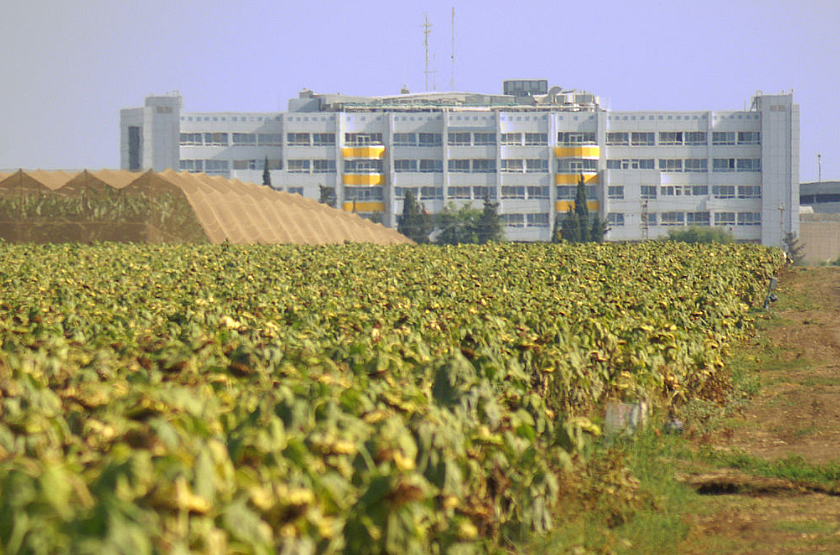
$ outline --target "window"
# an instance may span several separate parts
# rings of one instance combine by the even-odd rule
[[[690,212],[686,214],[686,221],[687,225],[692,226],[710,226],[710,212]]]
[[[510,214],[502,214],[501,216],[503,224],[508,227],[524,227],[525,223],[525,214],[520,214],[512,213]]]
[[[473,173],[495,173],[496,171],[495,159],[476,159],[472,161],[472,169]]]
[[[727,158],[729,159],[724,159],[715,158],[713,161],[713,172],[731,172],[735,170],[735,159]]]
[[[597,160],[565,158],[557,159],[558,165],[558,173],[570,174],[585,172],[597,172]]]
[[[345,133],[345,146],[359,146],[378,145],[382,145],[383,143],[382,133]]]
[[[549,199],[549,186],[528,186],[527,189],[527,199]]]
[[[756,226],[761,225],[761,214],[758,212],[739,212],[737,215],[737,226]]]
[[[228,169],[228,160],[216,160],[211,159],[211,160],[204,160],[205,172],[209,174],[214,173],[227,173]]]
[[[228,146],[228,133],[204,133],[204,144],[207,146]]]
[[[393,142],[394,146],[417,146],[417,135],[414,133],[395,133],[393,136]]]
[[[523,160],[519,159],[502,159],[501,162],[501,171],[505,173],[521,173],[524,167]]]
[[[608,198],[611,199],[618,199],[616,200],[624,199],[624,186],[608,186]]]
[[[684,132],[684,144],[688,146],[705,146],[707,143],[707,132]]]
[[[704,158],[700,159],[687,159],[684,161],[685,167],[685,172],[696,173],[705,173],[709,170],[707,164],[708,160]]]
[[[270,133],[268,134],[258,134],[258,144],[261,146],[282,146],[282,133]]]
[[[313,146],[333,146],[336,144],[335,135],[332,133],[313,133]]]
[[[501,136],[501,144],[508,146],[518,146],[522,144],[522,133],[503,133]]]
[[[502,199],[526,199],[526,188],[523,186],[502,186]]]
[[[496,137],[495,133],[474,133],[474,139],[473,144],[477,146],[494,146],[496,143]]]
[[[682,172],[682,159],[659,159],[659,170],[663,172],[672,172],[670,173]]]
[[[310,133],[287,133],[287,146],[310,146]]]
[[[625,132],[613,132],[607,133],[606,140],[606,144],[609,146],[625,146],[629,145],[629,133]]]
[[[607,169],[654,169],[654,159],[611,159],[607,161]]]
[[[374,187],[344,187],[345,199],[348,201],[382,201],[384,198],[384,188],[379,186]]]
[[[440,173],[443,171],[442,166],[442,160],[419,160],[419,169],[420,173]]]
[[[631,132],[631,146],[653,146],[655,143],[655,133],[651,132]]]
[[[737,172],[761,172],[761,159],[737,159]]]
[[[761,186],[738,186],[737,198],[741,199],[756,198],[761,198]]]
[[[180,146],[199,146],[203,145],[202,133],[180,133]]]
[[[471,187],[449,187],[448,192],[449,198],[454,199],[471,199]]]
[[[714,146],[723,145],[735,145],[735,132],[712,132],[712,143]]]
[[[357,160],[344,160],[344,173],[357,174],[382,174],[382,160],[362,159]]]
[[[470,173],[470,160],[450,159],[448,163],[448,171],[454,173]]]
[[[718,226],[735,225],[735,213],[729,212],[716,212],[715,215],[715,225]]]
[[[735,198],[735,186],[720,185],[712,186],[712,193],[714,198],[721,199],[730,199]]]
[[[556,194],[557,200],[574,200],[576,196],[576,186],[556,186]]]
[[[487,198],[494,201],[497,197],[497,191],[495,187],[477,186],[473,188],[473,198],[478,199],[483,199]]]
[[[438,133],[419,133],[418,136],[419,142],[419,146],[424,147],[434,147],[441,146],[442,142],[442,135]]]
[[[558,145],[567,145],[565,146],[584,144],[596,144],[594,132],[558,132]]]
[[[659,132],[659,145],[666,146],[683,145],[683,132]]]
[[[180,171],[187,171],[193,173],[199,173],[203,171],[203,160],[182,159],[180,162]]]
[[[449,133],[448,138],[448,145],[453,146],[471,146],[470,132],[456,132],[454,133]]]
[[[585,188],[586,198],[589,200],[598,200],[596,186],[592,185],[586,185]]]
[[[544,146],[548,144],[548,135],[545,133],[525,133],[525,146]]]
[[[619,213],[612,212],[607,214],[607,220],[609,225],[615,227],[620,227],[624,226],[624,213]]]
[[[427,186],[425,187],[421,187],[420,194],[420,198],[423,200],[428,200],[443,199],[443,187],[435,187]]]
[[[256,146],[256,134],[250,133],[233,133],[232,136],[233,146]]]
[[[291,194],[297,194],[301,196],[303,196],[303,187],[289,187],[288,189],[288,193]]]
[[[407,188],[403,187],[395,187],[395,195],[397,199],[404,199],[406,193],[411,192],[415,199],[417,199],[419,195],[419,191],[417,187],[411,187]]]
[[[760,145],[760,132],[748,132],[738,132],[738,145]]]
[[[336,165],[335,160],[325,160],[313,160],[313,173],[336,173]]]
[[[657,199],[657,187],[649,185],[642,185],[640,189],[641,189],[641,199]]]
[[[544,173],[548,172],[548,160],[544,159],[525,159],[526,165],[526,173]]]
[[[288,160],[287,167],[287,171],[290,173],[310,173],[310,160]]]
[[[708,186],[704,185],[694,185],[690,186],[691,194],[695,196],[704,196],[708,195]]]
[[[660,188],[661,196],[665,197],[668,196],[682,196],[683,192],[683,186],[677,185],[672,185],[668,186],[663,186]]]
[[[409,159],[398,159],[394,161],[394,171],[398,173],[417,172],[418,168],[418,161]]]
[[[680,226],[684,225],[685,221],[685,213],[681,212],[665,212],[661,214],[660,222],[664,226]]]
[[[530,213],[526,215],[526,222],[528,227],[540,227],[547,228],[549,225],[549,213]]]
[[[232,166],[234,170],[252,170],[263,169],[265,164],[262,160],[259,161],[254,159],[252,160],[237,160],[233,161],[233,166]]]
[[[657,214],[655,213],[647,213],[647,225],[650,226],[656,226],[657,224]],[[644,224],[644,219],[642,221]]]

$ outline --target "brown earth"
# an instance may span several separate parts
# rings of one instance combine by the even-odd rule
[[[776,461],[798,456],[810,467],[840,463],[840,267],[792,268],[780,275],[777,304],[759,318],[759,333],[746,352],[756,367],[760,389],[738,416],[704,439],[719,451],[741,452],[757,460]],[[692,530],[678,553],[774,554],[840,553],[840,483],[818,484],[757,476],[742,471],[693,467],[680,478],[705,494],[697,510],[687,518]]]

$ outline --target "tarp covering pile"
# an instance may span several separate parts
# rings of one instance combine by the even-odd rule
[[[400,244],[412,242],[396,231],[294,194],[279,192],[270,188],[219,177],[174,171],[138,173],[112,170],[71,172],[22,170],[11,174],[0,174],[0,238],[10,242],[124,241],[139,242],[201,242],[246,244],[250,243],[273,244],[283,243],[312,244],[363,242],[378,244]]]

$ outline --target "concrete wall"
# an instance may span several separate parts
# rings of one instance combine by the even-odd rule
[[[836,260],[840,255],[840,214],[801,214],[800,219],[800,243],[804,245],[803,253],[805,257],[805,261],[810,264]]]

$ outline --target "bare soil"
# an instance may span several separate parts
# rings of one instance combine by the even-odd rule
[[[745,406],[741,415],[710,438],[714,449],[742,452],[752,457],[770,461],[798,457],[808,464],[817,466],[840,462],[840,267],[794,268],[780,275],[777,304],[762,316],[759,335],[746,351],[758,362],[759,393]],[[769,554],[840,553],[840,484],[805,485],[780,478],[765,478],[734,470],[694,468],[681,478],[705,494],[698,510],[688,518],[692,530],[679,552],[694,554],[708,553]]]

